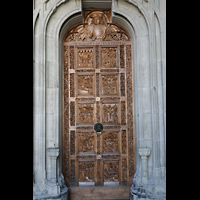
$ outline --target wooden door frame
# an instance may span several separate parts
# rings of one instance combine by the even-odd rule
[[[63,151],[65,146],[66,146],[65,142],[65,138],[64,131],[65,130],[64,125],[64,110],[62,110],[63,127],[62,142],[62,147]],[[133,76],[132,79],[132,83],[131,83],[133,95],[132,93],[132,112],[134,113],[134,93],[133,86],[134,88],[133,81]],[[62,87],[63,87],[62,91],[63,91],[64,87],[64,68],[62,68]],[[62,165],[63,171],[63,175],[65,170],[64,159],[65,159],[64,156],[64,150],[62,154],[63,158]],[[134,170],[136,170],[136,166],[135,153],[135,149],[134,150],[134,155],[131,156],[134,157]],[[135,148],[135,129],[133,132],[133,136],[134,140],[133,139],[134,147]],[[64,109],[64,92],[62,92],[62,101],[63,103],[62,104]],[[132,52],[132,43],[130,40],[129,44],[131,47],[131,54]],[[132,176],[129,181],[129,182],[131,186],[132,180]],[[64,49],[62,52],[63,57],[63,59],[65,55],[64,54]],[[134,122],[134,114],[133,115],[133,124]],[[127,81],[125,81],[125,84],[127,84]],[[132,65],[131,68],[133,71]],[[77,44],[77,42],[74,43]],[[131,58],[132,60],[132,55]],[[67,36],[67,33],[66,34]],[[63,43],[64,45],[64,42]],[[126,52],[125,53],[126,55]],[[128,141],[128,138],[127,139]],[[135,174],[135,171],[134,172]]]

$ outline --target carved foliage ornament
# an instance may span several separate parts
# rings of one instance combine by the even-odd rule
[[[127,32],[122,28],[117,25],[110,23],[108,11],[92,11],[94,12],[89,12],[89,14],[85,15],[85,18],[84,23],[82,23],[73,27],[68,33],[65,39],[66,42],[75,41],[119,41],[117,40],[129,41],[129,37]]]

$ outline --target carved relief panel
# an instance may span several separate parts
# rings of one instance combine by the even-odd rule
[[[118,182],[119,180],[119,162],[104,162],[104,181],[107,182]]]
[[[64,63],[63,74],[64,74],[63,87],[63,173],[68,186],[85,184],[102,185],[112,182],[119,185],[130,185],[135,171],[134,147],[133,100],[131,45],[128,34],[123,28],[112,23],[111,16],[109,11],[93,11],[87,10],[84,14],[85,18],[83,23],[75,26],[69,31],[64,40],[63,46],[64,56]],[[94,123],[101,122],[104,126],[104,130],[101,135],[97,135],[93,129]]]
[[[94,94],[94,76],[92,75],[88,75],[78,74],[77,77],[77,95],[80,96],[93,96]]]
[[[78,133],[79,137],[79,143],[78,148],[79,146],[79,151],[77,152],[94,152],[95,150],[95,137],[94,133]]]
[[[101,54],[102,64],[102,68],[116,68],[117,66],[117,48],[109,47],[105,47],[107,48],[101,48]]]
[[[83,124],[88,123],[93,124],[94,122],[94,104],[90,103],[77,103],[77,123],[79,124]]]
[[[104,95],[118,95],[119,93],[119,79],[118,74],[102,74],[101,77],[101,81],[102,85],[101,94]]]
[[[119,108],[118,104],[103,104],[103,109],[102,107],[103,112],[102,113],[103,123],[119,123],[119,110],[118,106]]]
[[[79,164],[79,182],[94,182],[94,162],[90,161],[80,161]]]
[[[77,67],[80,68],[93,68],[93,48],[79,48],[77,49],[78,53],[78,60]]]
[[[113,132],[105,133],[102,135],[103,141],[103,152],[117,152],[115,153],[119,152],[119,139],[118,135],[119,133],[115,131],[111,131]]]

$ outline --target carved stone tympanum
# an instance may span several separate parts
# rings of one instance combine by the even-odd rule
[[[63,84],[63,173],[67,186],[92,185],[101,186],[112,183],[116,185],[131,185],[135,170],[134,133],[134,126],[132,72],[131,44],[130,38],[124,29],[111,21],[111,11],[107,10],[91,10],[83,11],[84,22],[76,25],[69,30],[64,39],[63,48],[64,53]],[[97,134],[93,125],[98,123],[102,123],[103,127],[101,134]]]

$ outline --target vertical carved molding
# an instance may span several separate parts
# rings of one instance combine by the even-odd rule
[[[121,92],[121,96],[125,96],[125,74],[123,73],[121,73],[120,78],[120,85],[121,89],[120,87]]]
[[[121,123],[122,125],[126,125],[126,106],[125,101],[122,101],[121,104]]]
[[[100,102],[96,102],[96,122],[100,122]]]
[[[96,186],[100,186],[101,184],[101,170],[100,172],[101,166],[101,161],[99,158],[97,161],[97,181]]]
[[[126,130],[123,130],[122,133],[122,154],[126,154],[127,152],[127,145],[126,138],[127,138],[126,134]]]
[[[102,153],[100,151],[100,135],[97,135],[97,154],[98,154]]]
[[[69,92],[68,85],[68,69],[69,61],[68,63],[69,58],[68,53],[68,46],[64,46],[64,109],[66,109],[68,105]]]
[[[70,46],[70,69],[74,69],[74,46]]]
[[[132,179],[134,175],[135,170],[134,167],[134,162],[133,158],[135,157],[134,155],[134,151],[133,146],[134,148],[133,136],[134,132],[133,115],[133,104],[132,100],[133,96],[132,79],[132,60],[131,49],[131,45],[127,45],[126,48],[126,65],[127,83],[127,114],[128,132],[128,143],[129,161],[129,179]]]
[[[99,80],[100,82],[99,78],[100,74],[98,73],[96,73],[96,97],[99,97],[100,96],[99,89],[100,91],[99,82],[100,84]]]
[[[68,79],[69,73],[68,71],[69,67],[69,48],[68,46],[64,46],[64,115],[63,124],[64,130],[63,143],[64,147],[63,158],[63,173],[68,187],[69,179],[70,179],[69,172],[69,89],[68,85],[69,77]]]
[[[120,68],[124,68],[125,67],[124,60],[124,45],[120,45]]]
[[[71,73],[70,76],[70,97],[75,97],[75,92],[74,81],[75,83],[74,78],[74,73]]]
[[[75,102],[70,102],[70,124],[71,126],[75,126]]]
[[[76,179],[75,166],[75,160],[71,160],[71,167],[70,168],[71,170],[70,183],[71,186],[75,186],[76,184]]]
[[[96,48],[96,69],[99,69],[99,62],[100,64],[99,57],[100,59],[99,51],[100,53],[99,49],[99,45],[97,45]]]
[[[75,155],[75,131],[71,131],[70,134],[70,151],[71,155]]]
[[[97,186],[98,186],[102,185],[101,180],[101,158],[100,160],[101,156],[100,153],[101,155],[101,147],[100,149],[101,145],[100,143],[101,143],[100,135],[95,136],[97,137],[97,180],[95,184]]]
[[[127,159],[126,158],[122,158],[122,185],[125,185],[126,187],[127,183]]]

